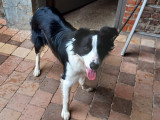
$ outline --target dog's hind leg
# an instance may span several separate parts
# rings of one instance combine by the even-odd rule
[[[33,75],[37,77],[38,76],[40,75],[40,54],[41,50],[40,52],[41,49],[44,45],[42,37],[37,35],[32,34],[32,36],[35,36],[33,37],[32,37],[32,41],[34,44],[35,51],[36,55],[35,66],[34,70]]]
[[[36,57],[35,66],[33,74],[35,75],[33,76],[37,76],[36,77],[40,75],[40,56],[38,52],[36,55]]]
[[[94,90],[95,89],[86,85],[85,84],[85,77],[81,77],[79,80],[79,84],[80,84],[82,89],[88,91],[86,92],[90,92]]]
[[[40,75],[40,51],[42,47],[46,44],[46,40],[43,33],[41,31],[38,27],[39,26],[34,25],[32,28],[32,36],[31,40],[34,45],[36,56],[35,66],[34,70],[33,75],[37,77],[38,76]]]

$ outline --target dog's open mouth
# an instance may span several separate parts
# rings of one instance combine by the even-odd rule
[[[86,68],[87,76],[89,80],[95,80],[96,78],[96,71],[94,70],[92,70],[88,68]]]

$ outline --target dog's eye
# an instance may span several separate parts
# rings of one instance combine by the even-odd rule
[[[85,46],[84,49],[85,51],[89,51],[89,47]]]

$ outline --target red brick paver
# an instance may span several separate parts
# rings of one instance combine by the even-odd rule
[[[18,91],[17,92],[25,95],[32,96],[34,95],[37,90],[39,86],[39,84],[37,83],[35,83],[31,81],[25,81],[20,87]]]
[[[153,89],[154,93],[159,94],[160,94],[160,82],[158,81],[154,81]]]
[[[3,32],[3,34],[10,35],[12,36],[16,34],[19,30],[17,29],[8,28],[7,30]]]
[[[118,83],[116,87],[115,94],[115,95],[125,99],[132,100],[133,94],[134,90],[133,92],[134,88],[131,86],[120,83]]]
[[[30,35],[30,31],[22,31],[24,30],[20,31],[12,37],[12,40],[20,42],[22,42]]]
[[[18,119],[21,120],[40,120],[40,119],[42,116],[45,110],[42,108],[31,105],[28,105],[23,112],[20,118]]]
[[[71,117],[76,119],[79,120],[85,120],[88,112],[89,110],[89,106],[84,104],[77,101],[72,101],[70,108],[70,109],[72,112]],[[77,107],[78,106],[80,107]]]
[[[0,98],[0,113],[1,111],[4,107],[5,107],[8,102],[6,99]]]
[[[31,104],[35,105],[36,106],[43,107],[41,108],[46,108],[50,102],[52,95],[51,93],[46,92],[39,90],[38,90],[32,99],[30,103]]]
[[[20,94],[16,93],[12,98],[8,104],[7,107],[8,108],[21,112],[22,112],[27,105],[31,99],[29,96],[27,96]]]
[[[160,114],[160,108],[154,108],[153,111],[153,116],[152,120],[159,120],[160,116],[159,112]]]
[[[127,62],[122,62],[120,70],[121,72],[125,72],[131,74],[136,74],[136,67],[138,67],[134,64]]]
[[[5,26],[0,29],[0,33],[2,33],[9,28]]]
[[[133,110],[132,112],[131,119],[134,120],[152,120],[152,115],[147,113],[136,110]]]
[[[155,62],[154,61],[154,54],[152,53],[145,52],[141,51],[139,56],[139,60],[151,63]]]
[[[35,63],[33,61],[25,60],[21,62],[16,69],[16,71],[24,73],[30,73],[33,69],[35,65]]]
[[[20,86],[25,80],[27,76],[27,74],[14,71],[8,78],[4,83],[4,84],[8,84],[8,83],[16,85],[19,85]]]
[[[0,96],[1,98],[10,99],[15,93],[19,87],[15,85],[11,84],[7,83],[9,84],[2,84],[0,87]]]
[[[3,120],[18,120],[18,119],[21,114],[21,113],[7,108],[3,109],[3,110],[0,114],[0,119]]]
[[[94,117],[90,115],[88,115],[86,120],[102,120],[102,119],[95,117]]]
[[[22,60],[23,59],[15,56],[12,56],[8,57],[8,58],[0,67],[0,74],[3,75],[8,75],[12,73],[13,71],[18,65]]]
[[[110,116],[108,120],[130,120],[130,117],[127,116],[123,114],[112,111],[111,110]]]

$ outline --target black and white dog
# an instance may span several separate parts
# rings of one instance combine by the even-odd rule
[[[42,7],[35,12],[31,21],[32,37],[32,41],[34,45],[36,54],[36,63],[34,71],[34,76],[39,76],[40,74],[39,63],[39,56],[41,47],[45,45],[48,45],[56,57],[60,60],[63,65],[64,69],[64,72],[61,79],[62,83],[63,102],[63,106],[61,115],[64,120],[69,120],[70,116],[69,109],[68,110],[69,95],[71,87],[77,82],[79,81],[79,82],[83,89],[87,91],[91,91],[93,89],[85,85],[85,77],[86,77],[90,80],[94,80],[96,77],[96,71],[100,65],[105,56],[108,55],[109,51],[111,51],[114,45],[114,39],[117,34],[117,30],[115,28],[105,27],[101,28],[99,31],[86,29],[87,28],[81,28],[78,30],[76,29],[67,22],[65,20],[61,15],[55,8],[47,7]]]

